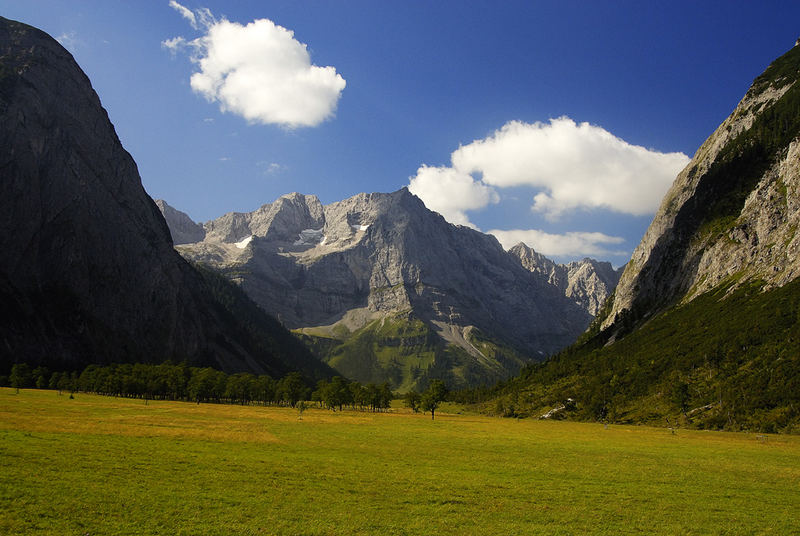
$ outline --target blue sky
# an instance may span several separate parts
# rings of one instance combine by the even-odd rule
[[[0,15],[37,26],[62,41],[90,77],[122,141],[137,162],[145,189],[202,222],[230,211],[250,211],[290,191],[318,195],[325,204],[362,192],[393,191],[406,185],[451,221],[496,233],[505,246],[520,238],[558,262],[589,256],[622,265],[638,243],[672,177],[743,96],[752,81],[775,58],[790,48],[800,33],[800,2],[673,1],[555,2],[373,1],[162,1],[0,0]]]

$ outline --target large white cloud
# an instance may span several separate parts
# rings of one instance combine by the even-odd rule
[[[192,59],[200,69],[191,76],[190,83],[194,91],[219,104],[222,110],[237,114],[252,122],[266,124],[276,124],[289,128],[317,125],[333,116],[346,82],[332,66],[322,67],[313,65],[306,45],[296,40],[293,32],[266,19],[258,19],[245,25],[223,19],[218,20],[206,9],[192,11],[175,1],[171,0],[169,4],[196,28],[202,27],[206,33],[199,38],[189,41],[181,37],[165,40],[161,45],[171,50],[189,47],[192,51]]]
[[[499,189],[511,187],[531,187],[532,208],[551,219],[557,219],[566,212],[578,209],[605,209],[620,213],[639,216],[653,213],[677,174],[690,160],[684,153],[663,153],[627,143],[604,129],[584,122],[579,124],[566,116],[543,123],[509,122],[490,136],[460,147],[451,154],[452,171],[458,176],[471,176],[477,185]],[[441,202],[430,197],[434,194],[448,196],[447,190],[429,188],[420,196],[429,207]],[[471,210],[470,206],[458,207],[448,200],[452,212]]]
[[[415,176],[410,178],[409,189],[423,200],[427,207],[440,213],[452,223],[471,225],[468,212],[499,201],[504,188],[515,188],[514,196],[529,189],[532,209],[550,220],[556,220],[576,210],[599,209],[627,215],[640,216],[654,213],[676,175],[690,160],[684,153],[665,153],[630,144],[598,126],[576,122],[566,116],[543,123],[509,122],[489,136],[460,147],[451,153],[451,167],[420,167]],[[623,238],[596,232],[572,232],[554,234],[535,229],[490,230],[506,249],[521,241],[546,255],[566,257],[587,256],[628,255],[617,247],[624,242]]]
[[[562,117],[546,123],[509,122],[491,136],[458,148],[451,156],[453,167],[461,173],[480,174],[483,183],[496,187],[529,186],[535,190],[533,208],[554,219],[567,211],[582,208],[600,208],[633,215],[642,215],[654,213],[667,190],[680,170],[690,161],[684,153],[664,153],[629,144],[602,128],[585,122],[578,124],[568,117]]]
[[[599,232],[569,232],[562,234],[552,234],[537,230],[492,230],[487,233],[494,235],[505,249],[509,249],[520,242],[523,242],[538,252],[546,256],[564,257],[604,256],[611,255],[616,256],[630,254],[612,247],[626,242],[624,238],[607,235]]]
[[[472,176],[460,173],[450,167],[432,167],[424,165],[418,169],[416,176],[410,179],[409,191],[424,201],[427,208],[441,214],[451,223],[475,227],[469,221],[465,211],[479,209],[491,203],[498,201],[497,193],[491,188],[474,180]]]

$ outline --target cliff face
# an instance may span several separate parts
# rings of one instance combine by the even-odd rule
[[[87,77],[64,48],[44,33],[26,25],[0,18],[0,249],[0,289],[4,304],[0,327],[0,353],[5,364],[21,359],[77,367],[91,362],[187,360],[231,371],[245,370],[283,374],[292,366],[264,348],[256,348],[231,316],[209,291],[209,283],[174,251],[168,227],[156,206],[143,189],[134,160],[123,148]]]
[[[766,289],[782,286],[800,275],[800,238],[796,233],[800,219],[800,89],[797,82],[800,71],[800,47],[795,47],[776,61],[757,79],[734,111],[705,142],[685,169],[679,174],[622,276],[615,293],[613,307],[601,326],[607,328],[623,318],[636,321],[676,303],[684,303],[720,285],[731,285],[731,290],[748,281],[764,281]]]
[[[607,262],[600,262],[589,258],[564,264],[557,264],[546,257],[536,252],[523,243],[520,243],[510,249],[509,253],[519,258],[521,264],[528,270],[545,278],[576,304],[588,312],[591,316],[596,316],[608,297],[614,290],[621,274],[621,270],[614,270],[611,264]]]
[[[347,339],[376,321],[405,319],[406,328],[419,335],[418,319],[445,344],[455,345],[478,366],[491,373],[484,380],[506,377],[527,361],[516,356],[502,363],[479,348],[476,333],[537,359],[570,343],[586,328],[591,316],[546,279],[523,268],[518,259],[503,250],[495,238],[467,228],[451,225],[405,189],[389,194],[362,194],[323,207],[316,197],[290,193],[250,214],[231,213],[205,224],[206,238],[201,242],[177,247],[186,258],[210,264],[237,281],[252,298],[292,328],[320,336]],[[415,342],[392,341],[399,359],[403,345]],[[407,378],[394,383],[409,386]]]

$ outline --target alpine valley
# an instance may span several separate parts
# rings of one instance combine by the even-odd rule
[[[135,162],[121,144],[86,75],[59,43],[34,27],[0,18],[0,310],[0,375],[22,362],[75,371],[92,364],[185,362],[189,365],[280,376],[299,370],[307,383],[340,375],[362,383],[387,383],[396,393],[424,390],[440,379],[464,401],[480,402],[484,411],[494,414],[771,431],[800,432],[800,84],[800,45],[773,62],[675,180],[622,275],[609,264],[588,259],[560,266],[521,243],[507,252],[494,237],[447,221],[404,188],[391,193],[363,193],[325,206],[313,195],[290,193],[249,213],[229,213],[200,225],[164,201],[154,202],[144,191]]]

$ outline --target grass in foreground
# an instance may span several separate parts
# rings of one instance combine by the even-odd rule
[[[659,429],[558,422],[523,421],[443,414],[436,419],[405,413],[380,414],[307,410],[300,419],[293,409],[128,400],[80,394],[73,400],[50,391],[0,389],[0,534],[440,534],[787,534],[800,532],[800,437],[770,435],[766,441],[754,435]]]

